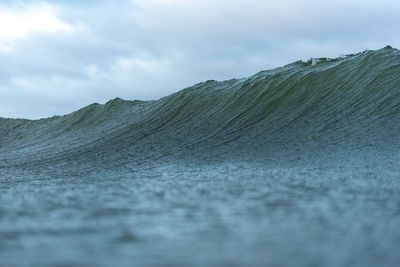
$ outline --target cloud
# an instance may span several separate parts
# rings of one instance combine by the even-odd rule
[[[26,6],[22,9],[8,8],[0,7],[0,50],[3,52],[7,52],[11,50],[15,39],[20,39],[27,38],[32,32],[44,32],[48,33],[60,31],[70,31],[74,28],[62,22],[56,17],[54,8],[47,4],[43,3],[36,6]]]
[[[38,7],[29,7],[24,10],[20,11],[11,10],[7,9],[0,9],[0,25],[4,25],[0,29],[0,38],[7,38],[9,39],[26,37],[29,33],[34,31],[43,32],[66,31],[71,30],[71,27],[60,21],[54,16],[53,11],[48,5],[43,4]]]
[[[217,1],[201,0],[72,1],[16,1],[10,6],[9,1],[0,1],[0,83],[0,116],[36,118],[66,113],[93,102],[104,102],[116,96],[128,99],[156,99],[198,82],[209,79],[224,79],[247,76],[264,69],[280,66],[296,60],[322,56],[335,57],[344,53],[357,52],[366,49],[377,49],[389,44],[399,48],[400,38],[395,35],[400,25],[398,18],[400,7],[399,1],[347,0],[328,1],[307,0],[303,1],[287,0],[223,0]]]

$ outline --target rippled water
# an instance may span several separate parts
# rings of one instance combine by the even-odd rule
[[[338,59],[322,59],[296,63],[277,69],[259,73],[246,79],[221,82],[211,81],[199,84],[157,101],[144,102],[115,99],[104,105],[95,104],[68,115],[35,121],[0,118],[0,266],[397,266],[400,261],[400,131],[400,51],[388,47],[377,51],[368,51]]]

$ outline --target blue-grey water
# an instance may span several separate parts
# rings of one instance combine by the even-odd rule
[[[316,59],[305,62],[300,61],[283,67],[258,73],[248,78],[201,83],[156,101],[127,101],[117,98],[103,105],[94,104],[67,115],[38,120],[0,119],[0,266],[317,266],[400,266],[400,50],[387,47],[376,51],[368,51],[335,59]]]

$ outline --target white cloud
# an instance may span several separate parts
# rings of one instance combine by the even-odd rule
[[[21,10],[2,8],[0,8],[0,38],[5,39],[23,38],[32,32],[44,32],[48,33],[56,31],[68,31],[73,30],[71,26],[66,24],[58,19],[54,8],[47,4],[42,4],[36,5],[29,6]]]

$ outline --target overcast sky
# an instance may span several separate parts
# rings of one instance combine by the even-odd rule
[[[196,83],[210,79],[221,80],[249,76],[259,71],[287,64],[300,59],[306,60],[312,57],[336,57],[342,54],[358,52],[368,49],[378,49],[388,45],[400,48],[400,0],[195,0],[160,0],[86,1],[82,0],[48,1],[0,1],[0,117],[11,117],[36,118],[66,114],[93,102],[103,103],[115,97],[146,100],[157,99]]]

